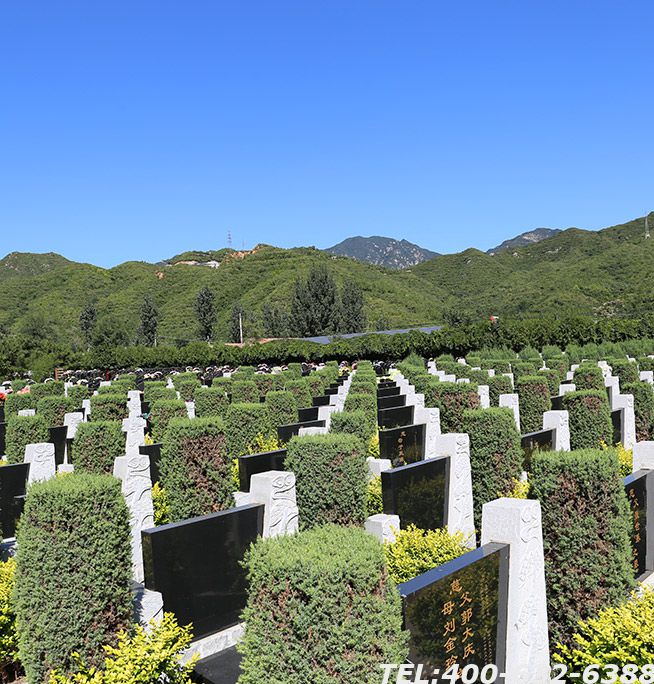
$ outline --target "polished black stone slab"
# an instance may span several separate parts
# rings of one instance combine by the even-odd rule
[[[482,667],[491,664],[497,665],[499,672],[504,672],[507,614],[509,545],[493,544],[481,547],[398,586],[402,598],[405,627],[410,633],[410,662],[423,665],[425,673],[431,674],[436,668],[442,672],[456,662],[461,667],[472,664]]]
[[[143,445],[139,446],[139,450],[140,454],[149,456],[150,464],[150,472],[151,480],[153,484],[160,481],[160,470],[159,466],[161,455],[162,443],[155,443],[148,445]]]
[[[325,427],[326,422],[323,420],[315,420],[311,421],[308,421],[280,426],[277,427],[278,440],[282,444],[286,444],[294,436],[298,435],[300,428],[311,427]]]
[[[241,656],[234,646],[211,656],[202,659],[197,662],[192,677],[193,681],[199,684],[236,684],[241,673],[240,667],[241,661]]]
[[[402,406],[395,408],[389,408],[378,410],[377,415],[378,424],[380,428],[390,429],[413,424],[414,418],[414,406]]]
[[[5,455],[6,445],[6,422],[0,422],[0,456]]]
[[[389,380],[381,380],[378,384],[378,391],[384,389],[391,387],[395,387],[396,385],[395,381]]]
[[[378,388],[377,393],[378,399],[385,397],[396,396],[401,393],[401,387],[394,385]]]
[[[654,520],[654,471],[642,470],[630,475],[624,479],[625,492],[629,501],[632,518],[631,538],[632,550],[632,560],[635,578],[640,579],[654,570],[654,532],[648,533],[648,520]]]
[[[6,422],[5,421],[5,417],[4,402],[3,402],[1,403],[0,404],[0,423]]]
[[[394,468],[395,467],[418,461],[424,459],[425,449],[426,426],[422,424],[415,425],[411,424],[386,430],[380,430],[379,434],[380,452],[380,458],[390,459]]]
[[[450,457],[440,457],[386,470],[381,472],[383,505],[384,513],[399,515],[402,530],[412,524],[422,529],[435,530],[447,526],[447,508],[449,493],[449,479]]]
[[[324,390],[324,392],[326,396],[332,396],[337,394],[339,388],[337,387],[330,387]]]
[[[622,442],[622,409],[618,409],[611,412],[611,417],[613,428],[613,447]]]
[[[406,395],[398,394],[400,395],[395,395],[383,397],[378,397],[377,405],[379,409],[384,409],[400,407],[406,405]]]
[[[264,505],[248,505],[205,516],[142,531],[145,587],[162,593],[165,611],[174,613],[180,624],[193,623],[194,638],[198,639],[237,623],[247,597],[246,571],[240,564],[248,547],[262,534]]]
[[[24,496],[26,492],[27,481],[30,467],[28,463],[20,463],[22,464],[7,465],[0,467],[0,522],[2,529],[2,534],[3,538],[14,537],[16,523],[22,511],[22,507],[16,501],[16,497]]]
[[[284,449],[273,451],[240,456],[238,460],[239,468],[239,475],[240,491],[245,492],[250,492],[250,482],[252,475],[273,470],[283,471],[287,451]]]
[[[564,410],[563,401],[564,395],[559,395],[551,397],[551,406],[552,410]]]
[[[330,401],[331,399],[330,395],[320,395],[322,396],[313,397],[312,401],[312,405],[315,407],[325,406],[330,405]]]
[[[319,407],[315,406],[316,407],[300,408],[298,411],[298,416],[299,422],[304,422],[309,421],[318,420],[318,411]]]
[[[57,466],[64,463],[67,434],[68,428],[65,426],[49,427],[49,442],[54,444],[55,450],[55,461]]]
[[[553,429],[524,434],[521,437],[521,446],[527,458],[530,458],[534,451],[551,451],[553,448],[555,436],[555,431]]]

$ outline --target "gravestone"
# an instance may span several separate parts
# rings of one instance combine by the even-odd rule
[[[6,447],[6,422],[0,422],[0,456],[5,455]]]
[[[56,473],[55,450],[53,443],[46,443],[26,444],[24,462],[30,464],[29,475],[28,479],[29,483],[43,481],[54,477]]]
[[[526,457],[530,459],[534,451],[551,451],[553,448],[555,437],[555,431],[552,429],[523,434],[521,437],[521,446]]]
[[[377,395],[378,399],[387,397],[400,395],[401,391],[400,387],[393,384],[388,386],[381,387],[377,391]]]
[[[321,395],[312,399],[312,404],[314,407],[325,406],[330,405],[331,401],[331,395]]]
[[[654,568],[654,534],[648,534],[648,520],[654,520],[654,470],[639,470],[626,477],[624,481],[625,491],[629,501],[632,518],[631,540],[632,544],[632,557],[634,576],[642,581]]]
[[[298,411],[298,421],[301,422],[313,421],[318,420],[319,407],[315,407],[300,408]]]
[[[162,593],[165,611],[174,613],[180,624],[193,623],[194,638],[198,639],[237,623],[247,600],[246,570],[240,564],[251,543],[263,532],[264,505],[245,506],[142,531],[146,588]]]
[[[380,458],[389,459],[394,467],[416,462],[423,459],[425,455],[425,440],[426,432],[424,423],[416,425],[408,425],[386,430],[379,430]]]
[[[316,420],[314,421],[309,421],[285,425],[277,427],[277,431],[279,442],[283,444],[288,443],[293,436],[298,436],[300,428],[313,427],[325,427],[325,420]]]
[[[240,456],[238,460],[239,468],[239,480],[241,492],[250,492],[250,482],[252,475],[272,471],[283,471],[287,451],[284,449],[272,451]]]
[[[448,494],[450,458],[435,458],[425,461],[421,461],[381,472],[383,507],[385,515],[399,515],[402,529],[406,529],[411,523],[422,529],[436,530],[447,526]]]
[[[49,440],[54,446],[55,461],[57,466],[63,464],[65,459],[66,443],[68,431],[68,427],[64,425],[65,426],[49,427]]]
[[[162,443],[156,443],[148,445],[143,445],[139,446],[139,454],[149,457],[150,469],[150,476],[152,484],[160,481],[160,473],[159,464],[161,457],[161,451]]]
[[[19,516],[22,506],[16,501],[16,497],[21,497],[25,495],[29,473],[30,463],[17,464],[7,465],[0,467],[0,521],[2,528],[2,535],[3,539],[14,537],[15,533],[16,522]]]
[[[411,405],[409,406],[402,406],[382,409],[378,410],[377,415],[378,424],[380,428],[390,429],[407,425],[412,425],[414,422],[414,413],[415,407]]]
[[[481,547],[398,586],[402,598],[405,626],[410,634],[410,662],[424,665],[424,672],[430,674],[437,669],[441,674],[456,663],[461,667],[472,664],[481,667],[493,664],[504,672],[507,616],[509,545],[492,543]]]
[[[400,407],[406,405],[407,401],[406,395],[399,394],[391,396],[383,397],[378,397],[377,403],[378,409],[386,409]]]

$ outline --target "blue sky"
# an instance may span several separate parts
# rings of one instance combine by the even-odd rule
[[[0,251],[56,251],[70,258],[107,266],[134,259],[153,261],[187,250],[225,247],[228,230],[237,248],[263,242],[286,247],[304,245],[329,246],[349,236],[378,234],[407,239],[440,252],[489,247],[524,230],[541,226],[599,228],[641,216],[653,207],[654,6],[652,2],[513,1],[464,2],[361,0],[237,2],[4,2],[0,12]]]

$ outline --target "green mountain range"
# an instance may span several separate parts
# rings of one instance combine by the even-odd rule
[[[198,339],[193,304],[198,291],[206,284],[215,294],[218,319],[217,338],[226,339],[232,305],[239,303],[245,308],[248,334],[262,337],[261,310],[265,303],[288,310],[295,278],[306,276],[312,267],[326,264],[339,284],[351,279],[363,290],[370,328],[415,326],[421,324],[477,320],[493,314],[504,317],[580,314],[603,316],[634,316],[654,312],[654,287],[651,274],[654,257],[654,240],[645,239],[644,217],[600,231],[566,230],[535,244],[490,254],[472,248],[457,254],[438,256],[406,270],[392,270],[312,248],[281,249],[263,244],[250,251],[187,252],[160,263],[127,262],[110,269],[70,261],[56,254],[13,253],[0,260],[0,330],[25,334],[54,342],[82,346],[78,322],[81,309],[88,302],[96,303],[99,324],[133,338],[138,326],[140,304],[145,294],[151,294],[160,311],[159,339],[163,342]]]

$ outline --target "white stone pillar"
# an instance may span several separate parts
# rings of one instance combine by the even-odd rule
[[[485,409],[490,408],[489,387],[488,385],[478,385],[478,394],[481,408]]]
[[[56,475],[55,447],[53,443],[35,443],[26,445],[24,457],[24,462],[30,464],[28,480],[30,484],[36,482],[44,481],[50,479]]]
[[[639,377],[641,381],[649,383],[650,385],[654,384],[654,371],[641,371],[639,375]]]
[[[503,407],[510,408],[514,414],[515,423],[519,433],[521,433],[519,402],[519,396],[515,392],[510,394],[499,394],[499,407]]]
[[[79,424],[84,421],[84,416],[82,412],[73,412],[69,413],[64,413],[64,420],[63,424],[67,427],[67,439],[74,439],[76,435]]]
[[[550,684],[550,667],[544,559],[540,502],[534,500],[503,498],[484,504],[482,516],[482,545],[495,542],[510,545],[508,604],[506,647],[505,682],[513,684]]]
[[[437,408],[430,408],[416,407],[414,410],[414,424],[425,424],[426,428],[425,443],[425,458],[433,457],[437,455],[436,448],[436,440],[441,433],[440,418],[440,410]]]
[[[264,504],[264,515],[263,538],[295,533],[298,529],[299,513],[296,500],[295,476],[293,472],[279,471],[268,471],[268,472],[252,475],[250,483],[250,491],[249,504]]]
[[[634,409],[634,397],[630,394],[617,394],[614,398],[612,410],[621,410],[622,414],[622,430],[621,441],[624,448],[628,450],[633,448],[636,443],[635,410]]]
[[[36,410],[34,409],[19,409],[18,412],[18,416],[21,417],[31,417],[36,415]]]
[[[400,529],[400,519],[398,515],[380,514],[376,514],[368,517],[364,524],[365,530],[377,538],[382,543],[394,543],[396,539],[396,534]]]
[[[392,468],[392,463],[390,459],[375,458],[371,456],[367,458],[370,477],[380,477],[382,471],[389,470]]]
[[[644,441],[635,443],[633,450],[633,465],[632,472],[636,472],[640,470],[654,470],[654,441]]]
[[[570,441],[569,412],[565,410],[558,411],[548,411],[543,414],[543,430],[554,429],[554,442],[552,446],[554,451],[570,451]]]
[[[570,392],[572,392],[576,391],[576,385],[573,383],[565,383],[559,385],[559,395],[562,396]]]

